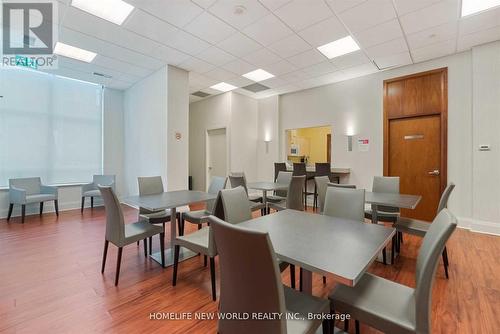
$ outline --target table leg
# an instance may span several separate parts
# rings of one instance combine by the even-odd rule
[[[266,214],[268,214],[267,196],[267,191],[265,190],[263,190],[263,195],[262,195],[265,213]]]
[[[372,223],[375,224],[379,224],[378,219],[378,206],[374,204],[372,204]],[[386,259],[385,263],[388,264],[392,264],[390,258],[391,260],[391,251],[392,253],[391,247],[387,246],[386,249]],[[383,263],[383,256],[381,255],[379,255],[376,260]]]
[[[307,294],[312,294],[312,272],[305,269],[301,268],[300,273],[301,273],[301,277],[300,279],[302,283],[301,285],[302,289],[302,292],[309,293]]]

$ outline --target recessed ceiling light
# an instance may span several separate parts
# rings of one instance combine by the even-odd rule
[[[242,76],[254,81],[257,82],[261,81],[274,77],[274,75],[266,71],[261,69],[257,69],[257,70],[252,71],[242,75]]]
[[[493,8],[493,7],[500,6],[500,0],[462,0],[462,8],[461,15],[462,17]]]
[[[224,92],[230,91],[236,89],[237,87],[230,84],[224,82],[220,82],[220,83],[214,85],[210,87],[210,88]]]
[[[89,51],[76,47],[59,42],[57,42],[54,49],[54,53],[63,56],[71,58],[90,63],[95,58],[97,54],[93,52]]]
[[[130,14],[135,7],[121,0],[72,0],[71,5],[84,11],[116,24],[121,25]]]
[[[356,51],[360,49],[358,45],[350,35],[345,37],[337,40],[326,44],[321,46],[317,48],[323,55],[330,59],[343,55]]]

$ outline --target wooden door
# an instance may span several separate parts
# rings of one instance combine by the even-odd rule
[[[407,194],[420,194],[424,196],[415,210],[402,210],[402,215],[406,217],[413,217],[431,222],[435,215],[440,196],[441,166],[440,160],[441,156],[440,143],[440,117],[440,115],[409,118],[395,119],[389,121],[389,167],[388,176],[400,176],[400,192]]]
[[[330,163],[331,163],[331,134],[327,134],[326,138],[327,142],[326,144],[327,150],[326,154],[327,156],[327,162]]]

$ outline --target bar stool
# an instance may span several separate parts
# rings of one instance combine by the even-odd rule
[[[332,181],[331,174],[331,167],[330,163],[315,163],[315,177],[327,176],[329,178],[330,182]],[[314,209],[318,208],[318,190],[315,182],[314,195],[314,200],[313,205]]]
[[[286,163],[282,162],[278,162],[280,163],[274,163],[274,181],[275,183],[278,177],[279,172],[286,172],[287,170],[287,168]]]
[[[306,210],[307,208],[307,196],[314,196],[314,192],[308,192],[307,189],[307,183],[309,179],[313,179],[314,175],[307,177],[306,164],[302,162],[300,163],[293,163],[293,176],[306,176],[304,183],[304,189],[303,193],[304,197],[304,205]]]

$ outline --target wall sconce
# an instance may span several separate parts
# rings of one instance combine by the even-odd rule
[[[346,133],[347,139],[347,151],[350,152],[353,150],[353,141],[354,131],[353,126],[348,126],[347,129]]]
[[[266,145],[266,154],[270,153],[269,152],[269,144],[271,141],[270,137],[266,135],[266,139],[265,137],[264,141]]]

